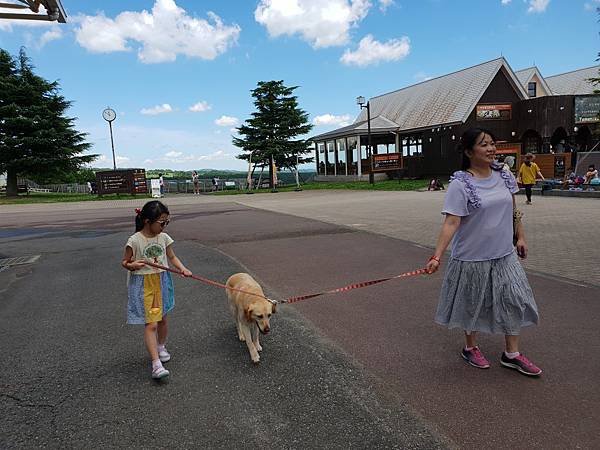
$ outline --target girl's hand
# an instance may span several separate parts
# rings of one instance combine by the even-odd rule
[[[435,273],[438,269],[440,265],[440,262],[434,259],[430,259],[426,265],[426,267],[425,267],[428,273],[431,274]]]
[[[516,247],[518,256],[523,259],[526,259],[528,251],[528,248],[526,243],[524,239],[521,238],[517,240]]]
[[[144,266],[145,268],[145,261],[143,260],[137,260],[135,261],[131,261],[127,264],[127,268],[132,271],[138,270],[143,268]]]
[[[182,276],[186,277],[190,277],[192,274],[192,272],[186,268],[183,268],[182,272]]]

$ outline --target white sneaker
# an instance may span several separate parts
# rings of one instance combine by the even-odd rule
[[[152,378],[155,379],[161,379],[169,376],[170,372],[163,367],[161,366],[152,370]]]
[[[169,361],[170,361],[171,357],[170,353],[164,347],[164,349],[158,352],[159,358],[161,362],[161,363],[165,363]]]

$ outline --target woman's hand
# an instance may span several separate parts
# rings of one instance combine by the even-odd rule
[[[192,272],[186,268],[183,268],[181,272],[182,276],[187,277],[188,277],[192,276]]]
[[[525,259],[527,258],[528,248],[524,238],[519,238],[517,241],[516,245],[517,253],[520,258]]]
[[[432,256],[428,261],[425,268],[429,274],[431,274],[435,273],[438,269],[441,263],[440,264],[440,259],[434,256]]]

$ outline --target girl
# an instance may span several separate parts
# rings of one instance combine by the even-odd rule
[[[538,177],[539,179],[545,180],[537,164],[533,162],[536,156],[528,152],[524,157],[524,161],[521,165],[518,176],[518,181],[524,185],[526,193],[526,204],[531,205],[532,201],[532,188],[535,184]]]
[[[465,331],[466,344],[460,355],[472,366],[483,369],[489,368],[490,364],[477,345],[476,332],[483,332],[504,334],[506,347],[500,358],[501,365],[531,376],[538,376],[543,371],[519,352],[519,335],[521,327],[538,323],[538,311],[529,283],[513,247],[513,224],[514,194],[519,190],[511,173],[494,164],[495,140],[489,131],[473,128],[463,134],[459,147],[463,154],[462,171],[456,172],[449,186],[442,212],[445,218],[434,255],[428,261],[427,268],[430,273],[437,271],[446,248],[453,238],[451,256],[446,270],[435,321],[450,328],[461,328]],[[522,225],[519,221],[516,227],[518,257],[525,258],[528,252]]]
[[[136,232],[127,240],[122,266],[130,271],[128,275],[128,295],[127,324],[145,324],[144,337],[145,344],[152,361],[152,378],[159,379],[169,376],[169,372],[161,364],[168,362],[171,357],[165,346],[168,331],[167,322],[167,314],[174,308],[174,293],[172,279],[169,272],[145,265],[146,260],[168,267],[168,261],[186,276],[193,275],[176,256],[172,248],[173,239],[163,231],[169,222],[169,209],[159,201],[149,201],[141,210],[136,209],[137,215],[135,221]]]

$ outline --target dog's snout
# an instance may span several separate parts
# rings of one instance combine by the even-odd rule
[[[270,332],[270,327],[266,326],[268,327],[264,327],[264,329],[262,330],[264,334],[266,334]]]

